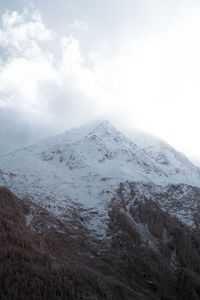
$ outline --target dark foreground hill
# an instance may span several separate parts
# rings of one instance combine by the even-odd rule
[[[109,208],[108,241],[94,239],[88,234],[86,229],[75,220],[74,224],[62,223],[45,210],[27,200],[20,200],[5,188],[0,188],[0,299],[20,300],[35,299],[92,299],[122,299],[126,300],[133,299],[143,300],[148,299],[196,299],[200,299],[200,240],[198,231],[193,231],[174,218],[161,210],[157,204],[150,200],[138,199],[129,209],[129,213],[126,212],[126,204],[123,200],[122,186],[117,197],[110,202]]]

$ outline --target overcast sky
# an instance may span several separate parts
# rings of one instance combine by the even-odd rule
[[[108,119],[123,126],[140,128],[162,138],[178,149],[200,156],[200,141],[199,137],[200,121],[199,115],[200,111],[200,0],[195,0],[83,0],[35,0],[31,2],[27,0],[0,0],[0,9],[0,150],[1,154],[36,141],[46,136],[60,133],[72,127],[84,124],[96,118]]]

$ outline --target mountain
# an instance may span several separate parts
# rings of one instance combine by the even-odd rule
[[[187,213],[188,207],[181,202],[179,210],[173,208],[172,212],[189,224],[194,224],[194,217],[198,212],[199,190],[196,199],[193,193],[193,185],[197,190],[200,185],[200,169],[194,165],[183,155],[164,142],[157,139],[135,134],[130,139],[115,128],[107,121],[103,121],[76,128],[57,136],[51,137],[33,145],[16,151],[0,158],[0,184],[8,187],[20,197],[29,198],[46,208],[61,219],[71,218],[77,209],[82,212],[82,217],[87,227],[100,235],[105,236],[106,228],[105,224],[108,217],[107,206],[109,202],[115,195],[120,184],[126,182],[139,182],[143,184],[142,191],[139,195],[143,194],[145,184],[151,185],[148,197],[154,198],[155,192],[150,192],[157,189],[157,193],[163,194],[165,190],[170,189],[169,185],[178,185],[182,184],[184,193],[186,193],[184,203],[190,203],[190,199],[195,198],[195,205],[193,205],[191,215]],[[168,193],[164,199],[171,203],[171,207],[175,207],[172,193]],[[187,214],[187,218],[182,217]]]
[[[199,238],[200,220],[200,169],[191,163],[185,155],[177,151],[166,143],[145,133],[132,132],[128,135],[123,134],[107,121],[103,121],[76,128],[57,136],[51,137],[30,146],[0,157],[0,187],[0,202],[0,244],[0,293],[4,299],[100,299],[116,300],[141,299],[161,299],[165,300],[200,299],[200,242]]]

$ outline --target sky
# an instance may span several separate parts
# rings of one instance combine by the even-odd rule
[[[200,157],[200,141],[199,136],[200,120],[199,116],[200,106],[200,2],[196,0],[104,0],[33,0],[0,0],[0,154],[10,152],[17,148],[30,144],[48,136],[61,133],[73,127],[80,126],[95,119],[108,119],[115,124],[124,127],[141,129],[162,138],[179,150]]]

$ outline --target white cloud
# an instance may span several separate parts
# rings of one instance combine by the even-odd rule
[[[29,129],[36,123],[50,131],[53,130],[52,134],[60,130],[64,130],[69,126],[75,125],[88,118],[93,118],[98,105],[94,102],[94,98],[100,94],[100,82],[95,70],[95,65],[93,70],[87,67],[85,60],[82,54],[78,40],[71,36],[61,36],[46,28],[38,12],[31,13],[26,10],[21,14],[14,12],[6,12],[2,18],[2,25],[0,31],[0,53],[6,52],[6,56],[2,58],[0,69],[0,111],[3,110],[5,115],[7,107],[8,115],[11,109],[13,118],[16,112],[17,119],[21,112],[21,117],[24,122],[29,124]]]
[[[20,56],[27,57],[31,59],[36,58],[41,54],[40,42],[51,40],[53,37],[53,32],[47,29],[41,21],[41,19],[38,13],[34,13],[30,16],[28,11],[24,10],[22,14],[20,14],[16,11],[12,12],[6,12],[2,17],[2,28],[0,31],[0,41],[1,47],[4,47],[9,53],[13,55],[13,57]]]

